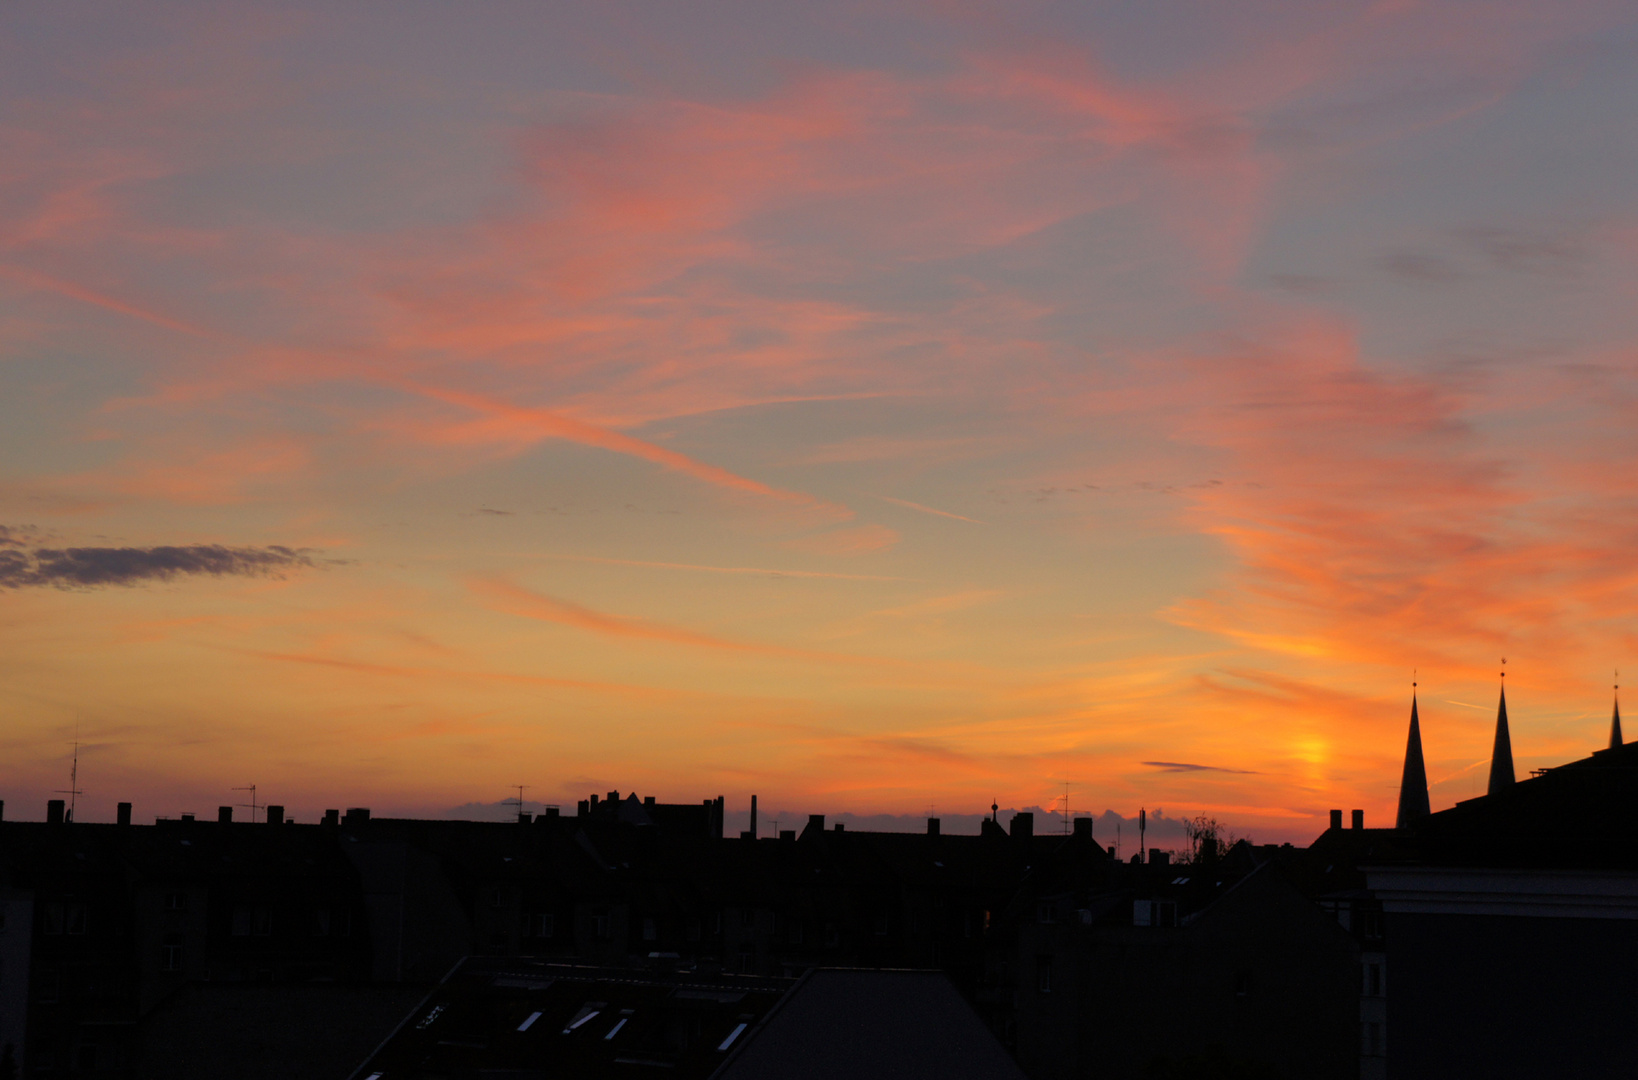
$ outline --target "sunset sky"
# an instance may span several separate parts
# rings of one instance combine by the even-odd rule
[[[1069,783],[1074,812],[1215,816],[1259,840],[1310,840],[1334,806],[1391,824],[1415,671],[1434,810],[1483,792],[1503,656],[1518,773],[1584,755],[1607,739],[1613,671],[1638,661],[1638,13],[1613,3],[762,3],[17,4],[0,9],[0,781],[8,818],[41,818],[81,739],[82,820],[213,812],[248,784],[304,821],[332,806],[428,816],[499,802],[523,783],[531,805],[632,788],[670,802],[726,795],[732,828],[755,791],[766,814],[922,815],[1050,806]]]

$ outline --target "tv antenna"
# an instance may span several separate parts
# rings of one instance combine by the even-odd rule
[[[515,799],[511,798],[504,800],[508,803],[516,803],[517,811],[520,820],[523,813],[525,804],[524,797],[524,792],[529,785],[521,784],[511,785],[515,787],[518,793]]]
[[[248,806],[252,811],[251,821],[255,822],[258,814],[259,808],[257,797],[257,785],[251,783],[250,785],[232,788],[233,791],[248,791],[250,794],[251,802],[248,804],[236,804],[241,807]]]
[[[77,795],[83,793],[77,786],[78,732],[78,721],[76,727],[76,734],[73,745],[73,752],[71,770],[70,789],[64,790],[59,789],[53,793],[70,794],[70,801],[66,821],[72,824],[77,803]]]

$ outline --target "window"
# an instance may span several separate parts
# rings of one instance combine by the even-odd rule
[[[1038,992],[1044,994],[1052,992],[1053,957],[1045,954],[1036,956],[1036,964],[1037,988]]]
[[[65,932],[70,935],[84,935],[87,931],[88,912],[86,904],[71,904],[66,906]]]
[[[179,934],[167,934],[164,938],[161,946],[160,965],[163,971],[173,972],[182,970],[183,935]]]
[[[1236,973],[1234,981],[1234,993],[1236,997],[1245,997],[1249,995],[1250,977],[1249,973],[1244,971]]]
[[[804,928],[802,920],[797,917],[787,917],[787,942],[792,945],[802,945],[804,940]]]
[[[490,893],[490,907],[498,909],[505,907],[505,896],[502,890],[492,890]]]
[[[837,925],[833,923],[827,923],[825,926],[825,947],[829,949],[837,949],[841,947],[842,941],[840,931]]]
[[[591,926],[594,937],[598,939],[609,939],[611,935],[610,930],[610,920],[608,915],[604,914],[591,916]]]
[[[1049,904],[1038,904],[1036,911],[1036,921],[1040,924],[1053,924],[1055,921],[1055,913],[1053,905]]]
[[[1385,1044],[1383,1026],[1380,1022],[1367,1022],[1362,1024],[1362,1055],[1368,1057],[1380,1057],[1385,1056]]]
[[[744,928],[754,928],[756,921],[756,912],[754,908],[749,907],[741,908],[741,926]]]
[[[315,911],[314,936],[324,937],[330,935],[332,926],[332,914],[329,908],[320,908]]]
[[[173,891],[164,894],[163,905],[165,910],[172,911],[187,911],[187,898],[185,893]]]
[[[889,928],[889,921],[887,912],[879,912],[875,914],[873,921],[873,932],[875,936],[882,937],[887,936]]]
[[[642,940],[646,942],[653,942],[657,940],[657,924],[655,919],[645,917],[642,921]]]
[[[691,918],[687,920],[685,933],[686,939],[690,942],[697,942],[701,940],[702,936],[702,930],[701,921],[697,918]]]
[[[491,933],[489,943],[491,952],[501,954],[507,953],[510,943],[510,935],[505,931],[495,931]]]
[[[739,960],[739,970],[743,973],[752,973],[755,969],[755,957],[754,948],[748,944],[741,946]]]
[[[231,919],[231,935],[237,937],[250,936],[252,924],[252,909],[244,905],[240,905],[233,908]]]
[[[1374,997],[1379,997],[1383,995],[1383,971],[1381,962],[1369,962],[1364,965],[1364,977],[1362,990],[1363,996]]]
[[[63,933],[64,919],[64,905],[60,903],[47,903],[42,909],[41,932],[46,935],[59,935]]]
[[[1382,911],[1376,908],[1366,907],[1357,912],[1360,932],[1363,937],[1370,939],[1377,939],[1382,937]]]
[[[252,933],[256,936],[270,936],[272,931],[272,916],[271,909],[264,906],[252,908]]]
[[[530,919],[530,930],[533,937],[540,938],[550,938],[554,936],[555,926],[555,921],[553,913],[537,913]]]

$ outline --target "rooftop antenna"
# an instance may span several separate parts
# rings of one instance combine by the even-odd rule
[[[1146,826],[1146,808],[1140,808],[1140,816],[1139,820],[1140,830],[1140,863],[1147,863],[1146,854],[1145,840]]]
[[[232,788],[233,791],[246,791],[250,792],[251,802],[247,805],[252,811],[251,821],[255,821],[257,818],[259,807],[257,799],[257,787],[254,783],[250,785]],[[236,804],[242,807],[248,804]]]
[[[53,793],[70,794],[70,801],[66,821],[72,824],[77,803],[77,795],[83,793],[77,786],[78,731],[78,721],[76,721],[76,733],[73,745],[73,755],[72,759],[70,789],[57,791]]]
[[[512,797],[504,801],[508,803],[516,803],[518,816],[520,820],[525,807],[524,796],[524,790],[531,785],[518,784],[511,786],[515,787],[518,793],[514,800]]]

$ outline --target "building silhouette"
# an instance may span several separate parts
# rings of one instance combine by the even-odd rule
[[[113,825],[72,821],[56,799],[40,823],[0,819],[0,1077],[332,1077],[461,1076],[617,1075],[644,1054],[676,1076],[799,1075],[795,1061],[864,1076],[897,1065],[889,1029],[949,1030],[949,1045],[995,1046],[1029,1078],[1283,1076],[1308,1078],[1630,1076],[1638,1044],[1638,748],[1621,741],[1617,704],[1608,748],[1516,780],[1504,693],[1499,700],[1488,794],[1431,813],[1419,705],[1414,694],[1394,828],[1367,828],[1363,811],[1332,810],[1329,827],[1306,847],[1201,842],[1181,860],[1159,849],[1119,862],[1081,817],[1068,834],[1036,832],[1032,814],[986,818],[978,835],[944,834],[936,817],[919,833],[852,832],[817,815],[775,837],[724,837],[724,800],[672,805],[618,791],[505,823],[382,819],[360,807],[296,825],[273,805],[262,820],[185,819],[138,826],[127,803]],[[609,1044],[560,1034],[591,1001],[632,1019]],[[470,1029],[446,1048],[413,1033],[439,1000]],[[1015,1067],[974,1049],[962,1061],[1000,1077]],[[852,1016],[845,1006],[884,993],[887,1003]],[[553,1035],[515,1030],[534,1011]],[[740,1022],[748,1027],[722,1052],[715,1049]]]

